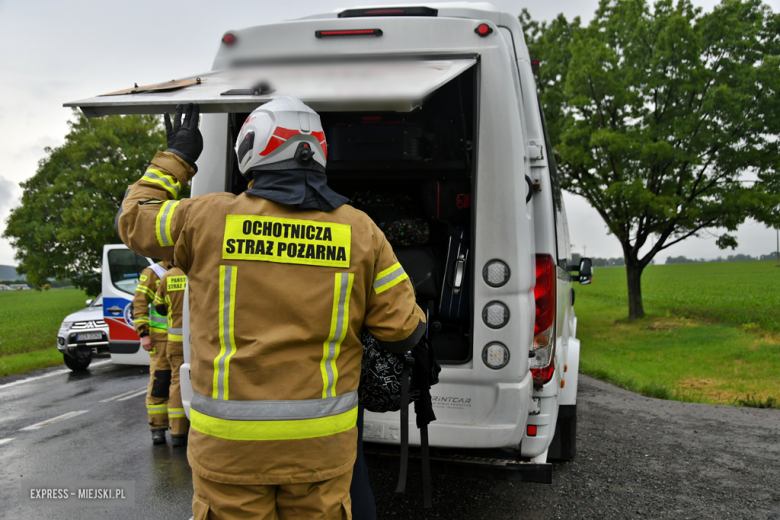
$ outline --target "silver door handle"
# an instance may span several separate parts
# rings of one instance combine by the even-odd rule
[[[465,273],[466,256],[462,255],[459,255],[455,263],[452,283],[453,289],[453,294],[458,294],[461,290],[462,285]]]

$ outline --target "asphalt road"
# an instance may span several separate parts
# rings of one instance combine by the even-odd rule
[[[419,475],[411,472],[406,495],[393,494],[397,473],[388,469],[370,471],[380,519],[525,519],[536,520],[582,518],[732,518],[761,519],[780,518],[780,410],[763,410],[663,401],[641,397],[581,375],[579,393],[578,457],[575,461],[555,465],[552,485],[501,482],[434,475],[434,509],[423,511]],[[184,450],[152,445],[147,429],[143,393],[148,376],[143,368],[103,364],[79,375],[57,369],[0,380],[0,518],[69,518],[186,519],[190,517],[191,477]],[[58,484],[79,481],[134,481],[136,500],[133,508],[31,506],[21,498],[21,482],[28,479]]]

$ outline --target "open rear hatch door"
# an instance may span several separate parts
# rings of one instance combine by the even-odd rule
[[[65,107],[78,107],[89,117],[125,114],[158,114],[173,111],[177,104],[200,103],[202,113],[246,113],[278,96],[293,96],[302,100],[317,111],[344,111],[379,110],[409,112],[420,106],[427,96],[474,65],[477,57],[459,57],[448,59],[414,59],[277,64],[212,71],[201,75],[154,85],[138,86],[78,101],[66,103]]]

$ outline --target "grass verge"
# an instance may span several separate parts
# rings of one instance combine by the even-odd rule
[[[53,366],[63,365],[63,356],[55,347],[47,350],[9,355],[0,357],[0,377],[4,377],[10,375],[20,374]]]
[[[0,377],[21,373],[62,364],[62,355],[57,349],[57,333],[62,322],[66,316],[84,307],[86,296],[83,291],[75,289],[54,289],[47,291],[0,291]]]
[[[578,336],[582,343],[580,367],[582,372],[650,397],[705,403],[768,407],[777,406],[777,399],[780,395],[780,335],[750,323],[741,327],[678,314],[652,305],[646,306],[647,316],[642,320],[628,321],[626,301],[601,291],[590,291],[578,289],[576,310],[578,317]],[[608,276],[625,276],[622,269],[599,269],[597,283]],[[685,284],[680,284],[677,290],[684,292]]]

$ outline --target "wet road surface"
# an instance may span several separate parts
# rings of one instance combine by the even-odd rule
[[[410,471],[406,495],[393,494],[398,472],[391,470],[370,470],[380,519],[524,519],[534,520],[596,518],[713,518],[780,519],[780,410],[764,410],[663,401],[639,396],[580,375],[578,414],[578,456],[575,461],[554,465],[553,485],[493,481],[433,475],[434,510],[423,511],[420,476]],[[148,376],[146,367],[116,366],[108,363],[92,367],[86,374],[76,374],[57,368],[25,376],[0,379],[0,518],[51,519],[68,518],[169,519],[184,520],[191,517],[191,474],[184,449],[151,445],[143,397]],[[129,480],[135,482],[136,500],[134,508],[81,507],[64,509],[21,505],[20,481],[29,479],[54,482]]]
[[[0,378],[0,518],[49,519],[69,518],[186,519],[191,517],[191,474],[184,449],[167,445],[152,446],[147,424],[144,396],[148,379],[148,367],[119,366],[108,363],[90,367],[88,372],[79,374],[57,368],[52,375],[28,382],[20,382],[20,378]],[[27,479],[61,484],[71,481],[135,481],[135,508],[76,507],[60,508],[52,506],[21,506],[21,481]]]

